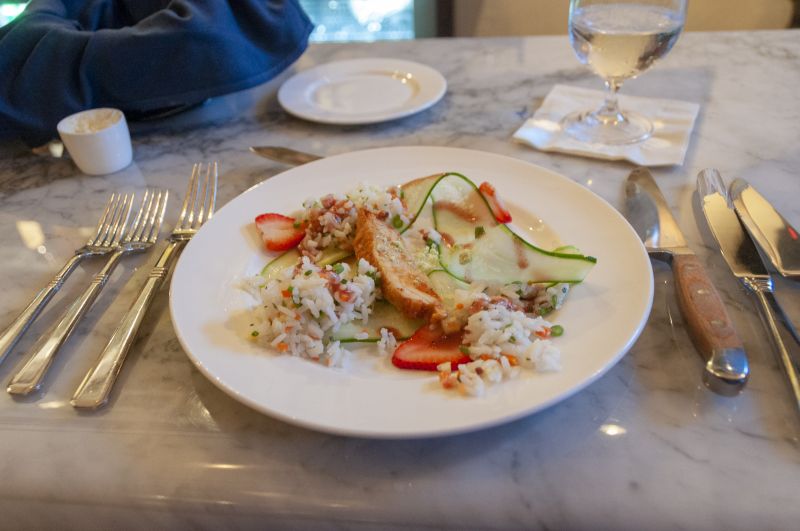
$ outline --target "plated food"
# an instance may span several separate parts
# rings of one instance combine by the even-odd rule
[[[653,283],[651,263],[640,239],[618,211],[583,185],[547,169],[514,158],[468,149],[417,146],[374,149],[328,157],[272,176],[224,204],[187,245],[174,269],[169,300],[172,321],[179,343],[196,369],[191,383],[213,417],[218,400],[205,379],[240,403],[287,423],[333,434],[375,438],[433,437],[473,431],[519,419],[563,401],[600,378],[621,359],[644,328],[652,301]],[[560,371],[542,372],[520,369],[518,377],[490,387],[481,399],[466,399],[457,392],[443,389],[436,373],[399,369],[378,352],[376,343],[343,344],[350,352],[342,359],[343,368],[334,368],[300,357],[277,353],[251,337],[253,297],[239,288],[245,278],[255,278],[269,260],[253,223],[254,216],[265,211],[289,216],[312,194],[345,193],[365,181],[385,190],[415,176],[429,175],[448,170],[457,171],[477,182],[490,181],[505,200],[515,228],[528,239],[550,250],[567,242],[598,256],[586,280],[574,288],[558,311],[543,317],[564,327],[564,334],[552,341],[562,353]],[[619,385],[616,377],[601,385]],[[379,316],[371,313],[370,323]]]
[[[546,250],[522,236],[494,186],[487,181],[478,185],[461,173],[438,173],[391,187],[362,184],[344,194],[333,193],[307,200],[300,211],[287,213],[267,212],[254,217],[267,252],[278,253],[247,286],[255,298],[249,334],[252,340],[277,352],[307,358],[329,366],[341,366],[350,346],[373,343],[399,369],[438,371],[441,386],[474,396],[483,394],[488,386],[516,377],[521,370],[555,371],[560,369],[560,354],[556,343],[564,328],[547,320],[563,304],[572,285],[582,282],[597,261],[569,245]]]

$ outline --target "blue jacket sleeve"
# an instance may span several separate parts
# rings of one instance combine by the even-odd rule
[[[129,112],[141,113],[198,102],[210,97],[248,88],[269,80],[294,62],[305,49],[312,25],[296,0],[33,0],[19,18],[0,30],[0,136],[17,136],[32,145],[44,143],[55,135],[55,125],[64,116],[88,108],[110,106]]]

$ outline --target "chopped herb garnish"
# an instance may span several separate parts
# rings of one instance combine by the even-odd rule
[[[469,347],[465,345],[460,345],[458,350],[464,354],[469,355],[470,351]]]
[[[478,238],[479,238],[485,234],[485,228],[482,226],[476,226],[474,230],[476,240]]]
[[[564,331],[564,330],[563,326],[559,325],[555,325],[551,327],[550,331],[550,335],[553,337],[557,337],[563,335]]]
[[[348,282],[348,280],[346,279],[341,279],[341,283],[342,285],[346,285]]]
[[[311,270],[306,270],[304,273],[305,276],[309,276],[314,272]]]
[[[512,335],[509,339],[509,342],[512,343],[516,343],[517,340],[515,336]]]
[[[402,227],[403,225],[403,221],[399,215],[395,215],[392,219],[391,223],[394,228],[398,229]]]
[[[338,263],[334,265],[332,269],[337,274],[342,274],[344,270],[344,268],[343,264],[339,263]]]
[[[300,221],[294,221],[293,226],[294,229],[300,228],[302,224],[301,223]]]
[[[253,337],[255,337],[259,336],[259,331],[255,330],[254,329],[251,333],[252,338]]]
[[[292,294],[294,290],[294,286],[290,286],[292,285],[288,286],[287,290],[289,294]]]

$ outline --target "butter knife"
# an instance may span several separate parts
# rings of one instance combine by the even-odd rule
[[[626,184],[626,203],[628,220],[643,240],[651,258],[668,262],[673,270],[679,307],[685,319],[689,333],[699,353],[705,361],[704,381],[711,390],[726,395],[738,393],[745,384],[749,375],[749,365],[745,351],[722,301],[700,261],[687,244],[661,192],[647,168],[637,168],[631,172]]]
[[[276,146],[252,146],[248,149],[253,153],[265,158],[289,165],[296,166],[321,159],[322,157],[288,148]]]
[[[772,280],[753,242],[743,228],[729,201],[724,183],[718,171],[710,168],[700,172],[697,179],[697,191],[702,203],[702,208],[711,231],[718,243],[722,254],[732,272],[757,299],[765,323],[771,335],[781,364],[787,377],[798,410],[800,410],[800,382],[797,371],[781,338],[772,309],[772,305],[777,305],[773,292]]]
[[[769,258],[775,267],[782,276],[800,280],[800,235],[784,217],[780,215],[764,197],[743,179],[735,179],[730,186],[730,194],[736,212],[750,235]]]
[[[768,256],[773,265],[783,277],[800,280],[800,238],[796,230],[772,206],[763,196],[742,179],[736,179],[730,185],[729,194],[736,212],[749,235],[764,254]],[[779,312],[785,326],[796,341],[800,346],[800,334],[779,302],[774,308]]]

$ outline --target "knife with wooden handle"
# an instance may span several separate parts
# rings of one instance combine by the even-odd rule
[[[649,171],[644,168],[637,168],[629,176],[626,185],[626,202],[628,219],[643,240],[651,257],[668,262],[673,270],[679,306],[686,322],[689,334],[699,353],[705,361],[705,381],[711,389],[722,394],[734,394],[741,390],[749,377],[749,365],[743,344],[737,333],[722,301],[700,260],[688,246],[659,188]]]

